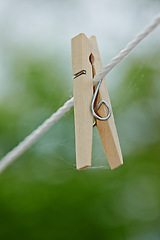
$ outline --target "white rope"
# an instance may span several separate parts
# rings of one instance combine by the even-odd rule
[[[28,136],[11,151],[4,157],[1,159],[0,164],[0,173],[17,158],[21,155],[31,146],[35,143],[37,139],[38,139],[54,124],[66,113],[68,112],[73,105],[73,97],[69,100],[60,108],[55,113],[51,115],[51,117],[44,121],[42,125],[41,125]]]
[[[73,105],[74,101],[73,97],[69,100],[60,108],[46,120],[45,120],[43,124],[41,125],[28,136],[12,150],[3,157],[0,162],[0,173],[9,165],[16,159],[21,155],[41,137],[50,127],[64,115],[68,112]],[[99,80],[104,78],[112,69],[130,53],[138,44],[140,42],[152,31],[160,24],[160,13],[153,21],[150,25],[145,28],[141,33],[137,35],[135,39],[128,44],[127,45],[124,50],[123,50],[114,58],[113,58],[107,66],[103,68],[101,72],[95,76],[94,81],[93,80],[94,85],[99,82]]]
[[[149,25],[145,27],[145,29],[141,32],[129,43],[126,46],[119,54],[110,61],[108,65],[103,68],[101,72],[97,74],[94,78],[94,85],[95,85],[109,73],[112,69],[128,55],[143,39],[157,27],[160,23],[160,12]]]

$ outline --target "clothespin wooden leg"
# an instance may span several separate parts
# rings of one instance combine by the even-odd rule
[[[71,43],[72,47],[72,71],[75,78],[73,81],[74,108],[75,124],[76,151],[76,161],[77,169],[82,169],[86,167],[91,166],[92,146],[93,117],[90,108],[93,92],[92,68],[91,64],[89,60],[91,52],[89,39],[84,34],[80,34],[72,39]]]
[[[111,109],[111,115],[109,119],[105,121],[101,121],[96,119],[96,123],[99,134],[109,163],[111,168],[112,169],[116,168],[122,164],[123,164],[123,159],[121,151],[120,145],[116,128],[114,120],[113,112],[112,111],[111,104],[109,96],[105,79],[101,82],[101,86],[99,90],[98,96],[96,100],[96,104],[94,105],[97,105],[99,101],[103,100],[107,102],[109,105]],[[102,67],[102,64],[98,47],[96,39],[96,37],[91,35],[90,40],[92,52],[92,56],[91,60],[92,62],[93,74],[94,76],[101,71]],[[106,106],[103,103],[100,108],[97,111],[98,115],[102,117],[104,117],[108,115]]]

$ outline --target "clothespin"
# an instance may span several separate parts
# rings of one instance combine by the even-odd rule
[[[115,124],[109,96],[106,84],[105,79],[100,81],[97,86],[93,87],[93,79],[95,75],[101,71],[102,67],[102,63],[101,61],[97,43],[95,36],[92,36],[88,39],[85,34],[81,33],[72,39],[71,43],[72,47],[72,61],[73,83],[74,108],[75,126],[76,155],[76,163],[77,169],[82,169],[91,166],[92,150],[93,116],[99,133],[100,138],[110,166],[112,170],[123,164],[123,160],[120,146],[117,132]]]

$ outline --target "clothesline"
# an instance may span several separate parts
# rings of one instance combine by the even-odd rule
[[[21,155],[39,139],[48,129],[52,126],[64,115],[68,112],[73,105],[74,101],[73,97],[69,100],[61,107],[47,119],[35,130],[21,142],[12,150],[9,152],[1,159],[0,164],[0,173],[4,170],[15,160]],[[126,46],[120,53],[109,62],[109,64],[104,67],[101,72],[96,75],[93,80],[93,85],[95,85],[102,79],[119,63],[140,43],[143,39],[157,27],[160,23],[160,14],[158,14],[149,25],[145,27],[143,31],[142,31],[129,43]]]

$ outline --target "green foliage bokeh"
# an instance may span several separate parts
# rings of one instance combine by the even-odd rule
[[[159,173],[160,169],[160,112],[159,108],[160,100],[159,67],[155,68],[143,58],[135,59],[127,63],[124,81],[110,94],[113,101],[113,108],[124,157],[124,165],[113,171],[109,169],[106,158],[102,157],[106,165],[104,169],[93,168],[80,171],[75,170],[75,154],[73,110],[68,113],[45,134],[37,143],[0,175],[0,240],[14,239],[18,240],[65,239],[75,240],[100,239],[159,239],[160,233],[160,193],[159,189],[160,181]],[[51,62],[47,59],[43,60],[20,54],[10,64],[11,77],[8,93],[0,102],[0,156],[2,157],[63,104],[70,96],[70,90],[66,83],[62,80],[64,77],[58,62]],[[104,151],[96,146],[100,144],[96,130],[94,130],[94,137],[93,150]],[[103,165],[100,155],[94,152],[96,166]],[[155,54],[152,59],[158,59]]]

